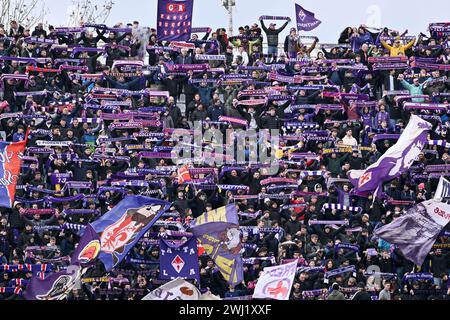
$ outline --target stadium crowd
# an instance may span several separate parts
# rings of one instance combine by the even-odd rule
[[[443,232],[422,266],[415,266],[394,246],[372,236],[374,230],[400,217],[412,205],[432,198],[440,176],[423,173],[426,165],[450,165],[449,145],[428,145],[409,172],[385,185],[382,198],[364,197],[354,193],[346,172],[367,168],[395,143],[413,113],[434,124],[429,139],[450,142],[448,107],[450,53],[447,34],[433,33],[412,37],[388,28],[377,30],[363,26],[345,28],[335,46],[322,46],[318,38],[301,36],[293,27],[284,41],[279,37],[291,20],[280,26],[261,19],[258,23],[240,28],[237,36],[226,35],[226,29],[204,30],[205,35],[192,34],[192,40],[184,43],[158,41],[156,30],[147,31],[136,22],[111,28],[100,25],[73,29],[37,26],[32,31],[12,21],[9,26],[0,25],[1,100],[0,129],[4,141],[19,142],[29,133],[13,209],[0,209],[0,285],[0,299],[21,299],[21,292],[31,277],[43,274],[50,265],[55,271],[64,265],[80,239],[78,227],[96,219],[116,205],[127,194],[143,194],[172,202],[171,209],[118,267],[106,274],[100,262],[85,274],[80,284],[68,296],[69,300],[102,299],[140,299],[166,281],[159,280],[159,251],[156,238],[166,236],[166,230],[188,231],[189,222],[207,211],[232,203],[238,207],[242,237],[242,255],[244,259],[244,281],[236,287],[229,286],[208,255],[199,255],[200,289],[228,299],[244,299],[251,296],[262,268],[298,259],[298,269],[290,300],[330,299],[381,300],[448,299],[450,295],[448,230]],[[168,155],[177,142],[172,137],[173,129],[193,130],[195,122],[201,121],[203,130],[280,129],[280,145],[274,150],[280,168],[275,175],[266,175],[264,164],[228,162],[222,165],[210,164],[206,159],[220,156],[211,152],[214,142],[203,140],[203,161],[185,161],[196,184],[178,183],[178,166]],[[440,109],[407,108],[408,102],[439,103]],[[31,264],[27,270],[11,270],[6,266]],[[421,272],[423,278],[407,277],[410,272]],[[343,222],[339,224],[319,223],[327,220]],[[340,268],[348,268],[342,273],[333,273]],[[119,28],[130,28],[131,32],[121,32]]]

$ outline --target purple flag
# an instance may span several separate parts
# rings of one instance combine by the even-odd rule
[[[315,18],[315,14],[311,12],[306,10],[302,7],[300,5],[296,4],[296,8],[297,26],[298,31],[310,31],[314,29],[320,25],[321,21]]]
[[[100,252],[100,239],[98,235],[89,223],[84,230],[82,234],[81,238],[76,249],[71,257],[71,265],[80,265],[86,267],[95,263],[95,260],[98,256]]]
[[[382,186],[384,182],[394,179],[409,169],[427,143],[427,137],[428,131],[433,127],[430,123],[417,116],[412,115],[408,124],[404,131],[395,145],[388,149],[384,155],[380,157],[378,161],[370,166],[365,170],[353,170],[349,171],[348,176],[351,182],[355,187],[355,191],[359,193],[367,193],[375,191],[375,195],[379,197],[382,191]]]
[[[188,41],[191,36],[193,5],[193,0],[158,0],[157,27],[157,35],[159,41]]]
[[[61,300],[65,299],[81,276],[81,271],[80,267],[71,265],[64,271],[52,273],[43,280],[38,277],[33,277],[28,284],[24,294],[25,300]]]
[[[163,239],[160,240],[160,279],[167,280],[173,280],[177,278],[190,279],[195,279],[200,283],[198,259],[197,241],[195,237],[191,236],[188,240],[182,241]]]
[[[396,245],[406,258],[419,266],[421,266],[443,228],[447,225],[450,220],[450,205],[446,204],[434,199],[421,203],[409,209],[407,213],[389,224],[382,227],[374,231],[374,234],[389,243]]]
[[[233,285],[243,282],[243,275],[242,258],[240,253],[241,249],[239,224],[239,220],[236,208],[234,204],[211,211],[207,212],[195,220],[192,225],[192,231],[204,248],[206,253],[212,258],[227,282]]]

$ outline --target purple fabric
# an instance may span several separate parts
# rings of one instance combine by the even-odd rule
[[[190,40],[191,34],[192,22],[193,4],[194,0],[182,0],[177,2],[165,0],[158,0],[157,27],[157,36],[159,41],[186,41]]]
[[[426,144],[428,131],[432,128],[432,124],[413,115],[408,125],[397,143],[392,147],[375,163],[365,170],[351,170],[348,174],[349,179],[355,187],[355,192],[365,193],[375,191],[376,196],[380,196],[383,183],[397,177],[407,170],[408,170]]]
[[[232,285],[236,285],[242,282],[243,278],[242,258],[240,252],[241,250],[239,224],[239,218],[237,213],[236,206],[233,204],[207,212],[195,220],[192,225],[192,232],[204,246],[207,254],[213,259],[226,281]]]
[[[296,3],[295,8],[296,6],[297,27],[298,31],[310,31],[314,29],[320,25],[321,21],[315,18],[315,14],[311,12],[306,10],[302,7]]]
[[[404,215],[390,223],[374,231],[374,234],[389,243],[396,245],[406,258],[419,266],[421,266],[432,247],[437,237],[450,220],[450,206],[437,200],[431,200],[421,203],[413,207]]]
[[[51,274],[42,280],[37,277],[33,277],[27,286],[24,296],[26,300],[60,300],[64,299],[71,289],[75,286],[76,281],[80,278],[81,274],[80,272],[80,268],[76,266],[70,266],[67,270],[60,272]]]

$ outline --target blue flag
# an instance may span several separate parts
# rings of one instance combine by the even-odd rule
[[[159,41],[190,41],[192,24],[193,2],[195,0],[158,0],[157,27],[157,35]]]
[[[72,255],[72,263],[84,265],[88,264],[98,257],[105,264],[106,271],[110,271],[122,261],[130,250],[137,242],[154,224],[170,206],[170,203],[162,200],[141,196],[127,196],[115,207],[99,219],[92,223],[85,231],[76,252]]]
[[[198,282],[200,281],[199,272],[198,258],[197,239],[192,235],[188,240],[182,241],[163,239],[160,240],[160,279],[167,280],[173,280],[177,278],[190,279],[194,279]]]

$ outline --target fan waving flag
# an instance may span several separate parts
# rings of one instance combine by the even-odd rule
[[[314,29],[320,25],[321,21],[315,18],[315,14],[311,12],[306,10],[298,4],[296,4],[296,8],[297,26],[298,31],[310,31]]]
[[[16,143],[4,142],[0,142],[1,161],[0,170],[0,207],[12,208],[14,201],[17,182],[19,177],[23,153],[27,143],[29,130],[27,132],[24,140]]]
[[[170,203],[162,200],[141,196],[127,196],[115,207],[99,219],[89,225],[85,231],[78,247],[72,257],[72,264],[79,264],[83,265],[91,263],[97,256],[105,266],[106,271],[110,271],[124,259],[129,251],[137,242],[170,206]]]
[[[375,191],[375,195],[379,197],[381,195],[383,183],[393,179],[399,176],[404,172],[408,170],[417,158],[427,142],[427,137],[428,131],[433,127],[430,123],[417,116],[412,115],[408,124],[404,131],[395,145],[388,149],[384,155],[380,157],[378,161],[370,166],[365,170],[352,170],[348,172],[348,176],[351,182],[355,187],[355,191],[359,193],[367,193]]]

